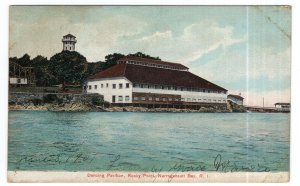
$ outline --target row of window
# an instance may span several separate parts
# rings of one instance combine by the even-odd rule
[[[129,101],[130,100],[130,96],[123,96],[125,97],[121,96],[118,96],[118,100],[119,102],[123,101],[123,98],[125,98],[125,101]],[[114,95],[113,98],[115,97]],[[113,102],[115,101],[114,99]]]
[[[67,49],[72,50],[72,48],[70,47],[65,47],[65,50],[69,50]]]
[[[154,101],[152,100],[159,101],[181,101],[177,98],[164,98],[154,97],[156,98],[148,97],[149,98],[143,97],[136,97],[135,95],[134,100],[136,101],[140,100],[144,101],[148,100],[149,101]]]
[[[185,91],[197,92],[212,93],[221,93],[225,94],[227,92],[223,91],[211,90],[206,89],[194,88],[189,88],[173,86],[156,85],[144,84],[133,84],[133,87],[136,88],[140,88],[157,89],[168,90]]]
[[[119,89],[123,89],[123,84],[121,83],[119,83],[118,86]],[[125,88],[130,88],[130,84],[128,83],[126,83],[125,86]],[[112,84],[112,88],[115,89],[116,89],[117,85],[118,84]],[[98,89],[98,85],[94,85],[94,89],[97,90]],[[102,84],[104,83],[100,84],[100,88],[104,88],[104,84]],[[105,86],[107,88],[109,88],[109,83],[106,83]],[[89,90],[92,90],[93,86],[92,88],[92,85],[89,85]]]
[[[226,102],[226,100],[214,99],[204,99],[188,98],[180,98],[182,99],[176,98],[164,98],[154,97],[156,98],[148,97],[149,98],[143,97],[139,97],[135,96],[134,99],[136,101],[140,101],[138,100],[144,101],[148,100],[149,101],[154,101],[152,100],[159,101],[178,101],[195,102],[212,102],[219,103]]]
[[[73,41],[74,42],[69,41],[66,41],[65,44],[73,44],[75,42]]]

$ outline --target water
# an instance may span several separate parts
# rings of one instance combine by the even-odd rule
[[[290,115],[278,113],[171,113],[140,113],[118,112],[109,113],[103,112],[59,112],[37,111],[9,111],[8,170],[56,170],[79,171],[106,171],[110,170],[127,171],[217,171],[289,171],[289,125]]]

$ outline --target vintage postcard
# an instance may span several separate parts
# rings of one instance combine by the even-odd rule
[[[291,48],[291,6],[9,6],[9,96],[8,133],[8,182],[288,182],[290,170],[290,130]]]

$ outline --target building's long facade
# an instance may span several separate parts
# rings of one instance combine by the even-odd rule
[[[105,100],[111,103],[132,103],[155,104],[189,104],[212,103],[226,104],[227,94],[227,90],[215,84],[193,74],[188,71],[188,68],[180,64],[161,61],[130,56],[126,56],[118,61],[118,64],[89,77],[86,88],[88,93],[98,93],[103,95]]]

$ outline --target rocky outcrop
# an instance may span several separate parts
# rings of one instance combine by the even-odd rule
[[[230,111],[231,112],[247,112],[246,108],[242,105],[239,105],[229,100],[229,101],[227,102],[228,108]]]
[[[54,111],[73,111],[77,112],[82,111],[86,112],[87,111],[95,111],[93,112],[105,111],[101,106],[89,105],[78,103],[71,103],[69,104],[59,104],[61,105],[56,104],[52,104],[36,105],[31,104],[19,105],[9,105],[9,110],[37,110]]]
[[[98,94],[78,94],[58,93],[46,93],[48,94],[43,93],[39,93],[19,92],[13,92],[9,94],[9,105],[23,105],[34,104],[35,106],[40,105],[49,104],[47,103],[56,104],[72,104],[76,103],[85,104],[94,104],[97,100],[101,100],[99,102],[103,101],[103,96]]]
[[[38,110],[61,111],[103,111],[102,107],[107,105],[103,100],[103,96],[98,94],[56,94],[50,93],[52,94],[34,93],[9,93],[9,110]]]

